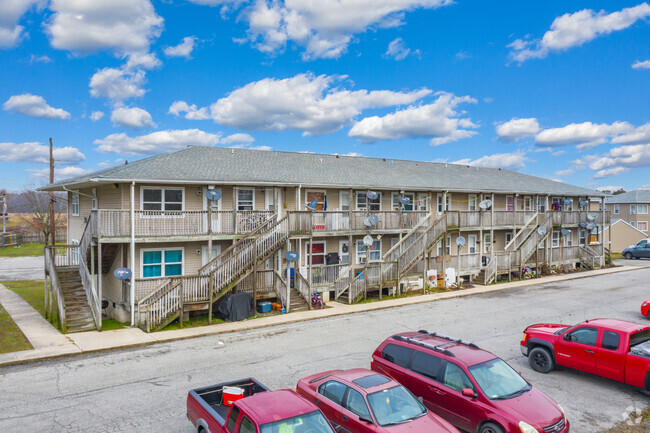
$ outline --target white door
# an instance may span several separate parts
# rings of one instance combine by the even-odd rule
[[[484,245],[483,251],[485,254],[489,254],[491,251],[492,241],[491,236],[489,233],[485,233],[487,234],[484,234],[484,242],[483,247]]]
[[[209,259],[208,252],[208,246],[203,244],[202,249],[202,255],[201,253],[202,261],[202,266],[204,266],[208,263]],[[212,259],[213,259],[217,257],[221,254],[221,245],[213,245],[212,250]]]
[[[340,263],[343,264],[350,264],[350,246],[348,240],[340,240],[339,243],[339,251]]]
[[[221,222],[222,220],[220,212],[217,212],[222,210],[222,197],[215,203],[207,199],[206,195],[208,188],[204,186],[203,191],[203,210],[206,211],[208,210],[208,205],[211,204],[213,213],[212,216],[212,233],[221,233],[222,229],[222,225]],[[203,219],[204,227],[204,231],[207,233],[208,230],[207,215]],[[214,188],[220,192],[221,192],[221,188]]]
[[[475,234],[469,234],[467,243],[468,247],[468,253],[473,254],[477,253],[476,245],[477,247],[477,235]]]

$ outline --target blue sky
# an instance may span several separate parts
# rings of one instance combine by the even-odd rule
[[[629,190],[650,184],[650,122],[648,104],[650,97],[650,5],[640,1],[567,1],[393,0],[167,0],[16,0],[0,3],[0,186],[12,190],[43,184],[47,170],[47,139],[53,136],[59,179],[150,155],[193,145],[226,146],[451,162],[507,168],[587,187],[623,187]]]

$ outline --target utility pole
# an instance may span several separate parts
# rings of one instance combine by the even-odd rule
[[[49,190],[50,200],[49,206],[50,222],[50,231],[51,229],[50,238],[51,246],[55,246],[56,232],[55,222],[54,215],[55,217],[54,206],[54,192]],[[49,140],[50,148],[49,146],[50,166],[50,185],[54,183],[54,167],[53,148],[52,139],[50,136]]]

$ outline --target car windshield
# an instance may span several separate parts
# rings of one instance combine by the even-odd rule
[[[427,413],[427,409],[403,386],[399,385],[394,387],[373,393],[368,395],[368,402],[377,421],[380,426],[386,426],[404,423],[408,422]]]
[[[513,398],[523,394],[531,389],[531,386],[516,372],[506,363],[500,357],[495,359],[478,364],[469,368],[469,370],[480,387],[489,399],[494,400],[501,400]]]
[[[261,433],[335,433],[329,423],[319,410],[313,412],[261,425],[260,430]]]

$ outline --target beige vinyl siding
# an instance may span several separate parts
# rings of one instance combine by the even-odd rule
[[[636,244],[638,241],[647,237],[646,235],[630,226],[621,220],[604,229],[604,237],[606,241],[610,241],[610,227],[611,229],[611,252],[620,252],[632,245]]]
[[[123,204],[122,199],[122,187],[115,188],[114,185],[102,185],[97,188],[97,201],[99,209],[122,209]]]
[[[116,269],[120,268],[123,262],[123,255],[125,248],[129,248],[127,244],[124,244],[119,250],[111,267],[109,272],[103,276],[102,287],[102,292],[103,298],[116,303],[122,302],[121,296],[122,290],[121,281],[114,277],[113,273]]]

